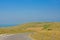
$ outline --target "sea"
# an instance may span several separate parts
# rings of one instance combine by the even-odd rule
[[[5,27],[10,27],[18,25],[16,24],[0,24],[0,28]]]

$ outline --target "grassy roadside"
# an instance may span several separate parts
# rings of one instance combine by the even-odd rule
[[[59,40],[60,38],[59,37],[60,37],[60,22],[32,22],[32,23],[26,23],[26,24],[18,25],[13,27],[8,27],[8,28],[0,28],[0,34],[15,34],[15,33],[35,32],[33,34],[29,34],[31,38],[32,37],[33,39],[35,39],[35,40]],[[53,37],[55,37],[53,38]],[[54,39],[55,38],[55,39]]]

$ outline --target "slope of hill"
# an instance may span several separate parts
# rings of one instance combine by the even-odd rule
[[[60,33],[60,22],[31,22],[33,23],[28,23],[24,24],[11,27],[4,28],[0,28],[0,34],[11,34],[20,33],[31,32],[31,34],[29,34],[29,36],[36,40],[59,40],[60,38],[59,39]]]

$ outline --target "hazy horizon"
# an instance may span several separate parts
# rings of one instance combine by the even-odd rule
[[[1,25],[6,25],[4,24],[8,25],[12,24],[10,25],[14,24],[12,25],[17,24],[22,24],[28,22],[60,22],[60,0],[0,0],[0,25],[3,24]]]

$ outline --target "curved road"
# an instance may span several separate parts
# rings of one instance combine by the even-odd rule
[[[29,38],[27,33],[24,33],[20,34],[16,34],[5,36],[7,35],[0,36],[0,40],[31,40],[33,39]]]

